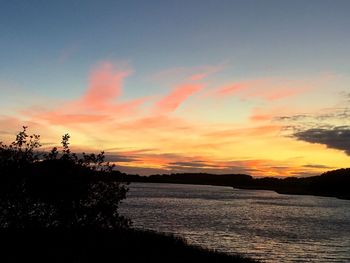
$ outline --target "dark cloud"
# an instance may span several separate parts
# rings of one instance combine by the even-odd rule
[[[318,120],[324,121],[325,120],[333,120],[335,119],[340,120],[349,119],[350,115],[350,109],[346,108],[337,108],[331,112],[322,114],[315,116],[315,119]]]
[[[285,136],[291,137],[306,142],[326,145],[327,147],[344,151],[348,155],[350,155],[350,108],[349,104],[350,100],[350,94],[347,90],[340,93],[341,99],[336,107],[325,108],[320,110],[316,113],[308,114],[301,114],[286,116],[280,116],[275,118],[275,121],[285,124],[282,129]],[[328,168],[330,167],[310,166],[305,166],[305,168]]]
[[[345,98],[346,101],[350,101],[350,93],[346,91],[342,91],[342,93],[341,91],[339,95],[343,98]]]
[[[105,160],[109,162],[130,162],[139,160],[139,158],[134,156],[126,156],[114,154],[109,154],[105,155]]]
[[[317,176],[321,174],[319,172],[303,171],[298,171],[296,172],[292,172],[290,175],[294,177],[304,177]]]
[[[319,121],[323,121],[327,122],[337,120],[349,120],[350,118],[350,109],[348,108],[333,108],[331,109],[327,109],[324,113],[314,114],[315,115],[309,114],[300,114],[288,116],[278,116],[273,119],[276,121],[283,122],[301,124],[305,124],[303,125],[310,124],[307,126],[313,126],[318,125]]]
[[[218,167],[215,165],[208,164],[202,161],[192,161],[190,162],[173,162],[169,163],[170,166],[177,167],[196,167],[200,168],[205,167]]]
[[[116,147],[112,147],[114,148],[109,148],[105,149],[105,151],[112,152],[132,152],[133,154],[144,153],[154,152],[160,150],[156,148],[152,148],[136,149],[131,149]]]
[[[202,173],[225,174],[255,174],[260,172],[259,170],[242,165],[238,162],[240,164],[236,165],[231,165],[223,166],[219,164],[218,165],[212,164],[208,164],[204,162],[200,161],[196,161],[192,162],[176,162],[175,166],[174,163],[169,163],[166,167],[166,169],[172,173],[184,173],[188,172],[195,173]]]
[[[141,167],[129,166],[117,165],[117,170],[129,174],[138,174],[143,176],[147,175],[146,176],[154,174],[159,174],[170,173],[167,170],[159,168],[155,168]]]
[[[340,150],[345,151],[346,154],[350,155],[350,126],[338,126],[329,129],[317,128],[309,129],[302,131],[294,133],[293,135],[296,139],[304,141],[311,143],[323,144],[330,148],[336,149]]]
[[[113,162],[130,162],[139,161],[145,158],[146,157],[152,157],[168,159],[174,159],[181,158],[182,156],[178,154],[172,153],[152,154],[146,152],[153,150],[151,149],[141,149],[139,150],[133,150],[128,153],[127,152],[111,153],[105,154],[106,160],[106,161]]]
[[[272,166],[269,168],[277,170],[285,170],[291,168],[287,166]]]
[[[285,116],[278,116],[274,118],[274,120],[279,121],[297,121],[308,118],[309,116],[305,114],[297,114],[299,115]]]
[[[114,154],[105,154],[105,161],[110,162],[115,162],[120,163],[127,162],[138,161],[139,159],[138,157],[132,156],[126,156]],[[48,150],[44,151],[37,151],[38,154],[42,156],[43,156],[49,152]],[[76,153],[77,157],[79,158],[83,158],[83,153]],[[59,155],[60,157],[62,153],[59,153]],[[88,152],[87,154],[89,154]],[[95,154],[97,154],[96,152]]]
[[[326,166],[328,165],[316,164],[306,164],[308,165],[304,165],[301,167],[310,168],[314,168],[319,169],[319,168],[323,169],[321,168],[328,169],[333,169],[336,167]]]

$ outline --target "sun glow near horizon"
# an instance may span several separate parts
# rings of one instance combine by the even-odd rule
[[[6,123],[11,131],[23,124],[29,125],[42,134],[45,146],[53,145],[53,138],[58,138],[59,134],[70,133],[72,137],[72,144],[79,149],[88,150],[104,149],[121,170],[144,174],[178,172],[247,173],[257,176],[288,176],[313,175],[327,170],[346,166],[349,158],[344,152],[328,148],[321,143],[311,143],[297,137],[298,130],[308,130],[308,126],[294,120],[285,123],[282,118],[292,118],[300,113],[290,103],[303,97],[307,97],[331,85],[337,77],[316,76],[312,78],[293,80],[286,78],[240,81],[232,80],[232,84],[220,86],[211,80],[211,74],[201,71],[185,76],[182,81],[174,85],[165,86],[163,94],[123,99],[123,93],[128,87],[124,83],[136,74],[138,70],[126,70],[111,62],[102,62],[90,72],[88,88],[77,98],[72,98],[56,104],[46,105],[45,101],[28,109],[17,107],[16,114],[11,116],[11,121],[6,122],[6,116],[1,122]],[[222,116],[217,122],[212,118],[202,118],[205,113]],[[237,117],[225,113],[229,107],[238,112]],[[308,105],[301,106],[305,115]],[[310,114],[309,118],[318,118]]]
[[[121,171],[143,174],[184,172],[245,173],[255,176],[303,176],[319,174],[329,170],[348,166],[350,159],[350,97],[349,54],[350,38],[348,32],[350,25],[348,1],[338,1],[337,5],[329,1],[286,2],[276,1],[238,1],[190,1],[184,5],[172,1],[151,1],[147,3],[84,1],[73,4],[62,0],[48,4],[11,2],[4,3],[0,11],[0,28],[2,35],[0,69],[0,89],[2,93],[2,102],[0,106],[0,141],[10,142],[23,124],[29,127],[30,132],[42,134],[43,150],[59,144],[61,134],[70,133],[72,146],[78,151],[94,152],[105,150],[109,160],[116,163]]]

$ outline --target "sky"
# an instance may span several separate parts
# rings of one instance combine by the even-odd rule
[[[70,133],[72,150],[90,152],[106,151],[107,160],[115,163],[120,171],[144,175],[183,172],[244,173],[256,176],[302,176],[315,175],[329,170],[350,166],[350,15],[350,0],[315,1],[257,1],[250,0],[150,1],[46,1],[0,0],[0,88],[2,100],[0,106],[0,141],[10,142],[23,125],[29,126],[29,132],[41,134],[43,150],[59,145],[62,134]]]

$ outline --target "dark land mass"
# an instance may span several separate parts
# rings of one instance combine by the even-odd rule
[[[55,147],[49,152],[44,154],[38,153],[36,149],[40,146],[39,135],[29,135],[25,126],[22,131],[18,133],[15,140],[9,145],[0,143],[0,262],[163,262],[227,262],[246,263],[255,261],[238,256],[221,253],[188,244],[182,239],[174,236],[132,228],[131,220],[119,214],[119,203],[125,198],[128,190],[124,174],[113,171],[114,166],[104,161],[104,153],[96,154],[79,154],[72,153],[69,147],[69,134],[62,136],[62,151]]]
[[[38,229],[32,230],[26,230],[17,231],[0,231],[1,249],[1,262],[98,262],[167,262],[171,263],[188,262],[212,262],[253,263],[257,261],[237,255],[230,255],[187,244],[183,239],[174,236],[148,231],[130,229],[124,230],[72,230],[46,229],[42,230]]]
[[[213,185],[222,186],[230,186],[234,188],[257,190],[271,190],[281,194],[310,195],[330,197],[336,197],[342,199],[346,199],[350,200],[350,168],[345,168],[326,172],[318,176],[304,177],[299,178],[295,177],[281,178],[267,177],[259,178],[255,178],[249,175],[241,174],[218,174],[196,173],[186,173],[155,175],[148,176],[130,175],[123,175],[126,180],[132,182],[168,183],[185,184]]]

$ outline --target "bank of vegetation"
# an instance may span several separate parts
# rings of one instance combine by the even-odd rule
[[[0,262],[7,262],[189,262],[254,262],[253,260],[233,255],[229,255],[187,244],[183,239],[173,236],[149,231],[132,229],[132,221],[119,214],[119,204],[126,196],[128,189],[128,182],[123,174],[114,171],[114,166],[105,161],[105,156],[103,152],[98,154],[72,153],[69,146],[69,134],[62,136],[61,148],[54,147],[51,151],[44,153],[37,150],[40,146],[40,135],[29,135],[25,126],[22,131],[18,133],[14,141],[9,144],[0,143]]]
[[[288,177],[284,178],[268,177],[254,177],[244,174],[218,174],[196,173],[180,173],[174,174],[152,175],[148,177],[136,175],[121,175],[131,182],[169,183],[184,184],[214,185],[221,186],[228,186],[240,189],[263,190],[271,190],[281,194],[310,195],[330,197],[335,197],[343,199],[350,199],[350,168],[345,169],[340,169],[326,172],[318,176],[302,177]]]

